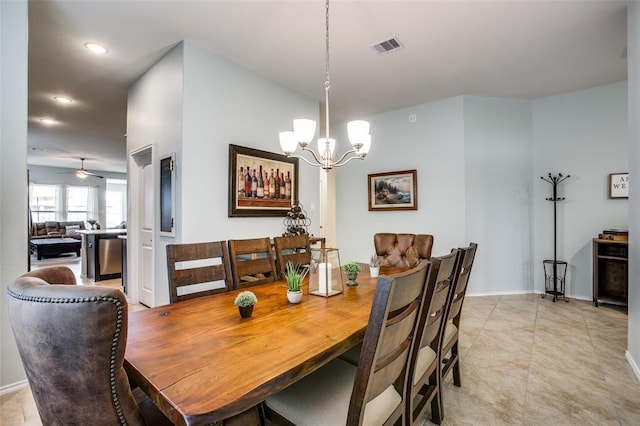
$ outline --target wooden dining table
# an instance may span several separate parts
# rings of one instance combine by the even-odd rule
[[[125,359],[125,368],[129,376],[175,424],[188,425],[210,424],[242,412],[312,372],[363,340],[378,279],[369,276],[368,269],[365,265],[357,279],[359,286],[346,286],[346,279],[343,293],[328,298],[305,294],[300,304],[289,304],[286,295],[286,283],[281,281],[248,288],[258,299],[251,318],[241,318],[233,302],[240,290],[204,297],[130,313],[128,319],[128,335]]]

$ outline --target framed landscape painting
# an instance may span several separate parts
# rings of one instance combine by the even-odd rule
[[[417,210],[418,206],[417,195],[417,170],[402,171],[373,174],[368,174],[368,211]]]
[[[284,155],[229,144],[229,186],[228,217],[235,217],[285,216],[290,211],[292,204],[298,200],[298,158],[289,158]]]

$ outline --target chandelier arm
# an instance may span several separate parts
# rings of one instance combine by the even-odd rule
[[[364,160],[364,158],[365,157],[356,155],[357,156],[352,156],[346,159],[346,161],[342,162],[345,156],[344,156],[337,162],[332,165],[335,167],[339,167],[345,165],[351,161],[352,160],[356,159],[360,160]]]
[[[308,164],[315,167],[322,167],[324,163],[319,162],[313,151],[306,149],[306,150],[311,152],[314,156],[316,160],[316,163],[312,162],[305,157],[300,155],[296,155],[292,154],[287,156],[289,158],[297,158],[301,159]]]
[[[337,161],[331,163],[336,164],[342,164],[343,160],[344,162],[346,158],[349,154],[356,153],[357,156],[357,154],[355,149],[351,149],[343,154]]]
[[[314,158],[318,166],[319,165],[324,165],[324,160],[319,158],[315,152],[313,150],[306,147],[301,147],[302,150],[310,152]],[[303,158],[302,156],[301,158]]]

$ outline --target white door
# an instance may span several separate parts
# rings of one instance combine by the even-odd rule
[[[155,306],[153,285],[154,281],[153,273],[154,269],[153,262],[153,239],[154,207],[153,202],[154,198],[153,171],[152,163],[143,164],[139,169],[141,176],[141,208],[138,233],[140,244],[139,261],[140,259],[138,295],[139,302],[151,307]]]

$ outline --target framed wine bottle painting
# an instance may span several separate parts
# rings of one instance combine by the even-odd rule
[[[292,204],[298,200],[298,158],[289,158],[283,155],[230,144],[229,149],[229,194],[228,217],[236,217],[285,216],[291,208]]]

